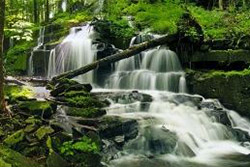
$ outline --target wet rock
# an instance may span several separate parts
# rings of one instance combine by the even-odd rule
[[[175,94],[172,96],[167,97],[169,101],[177,104],[191,104],[195,106],[199,106],[203,99],[204,98],[198,95],[194,95],[182,94]]]
[[[123,91],[125,92],[119,91],[121,92],[104,92],[98,93],[100,92],[95,93],[91,93],[100,100],[106,99],[110,99],[111,100],[115,103],[126,104],[133,103],[138,101],[143,102],[152,102],[152,96],[151,96],[147,94],[141,93],[137,91],[127,92]]]
[[[65,107],[65,111],[68,116],[82,117],[87,118],[93,118],[100,117],[106,114],[106,111],[102,109],[94,108],[81,108],[69,107]]]
[[[128,119],[116,117],[112,117],[110,116],[108,117],[104,117],[101,121],[99,125],[99,131],[100,137],[104,139],[105,137],[106,139],[115,138],[116,136],[120,136],[124,135],[124,141],[127,141],[136,137],[138,133],[138,124],[136,120],[132,119]]]
[[[245,71],[232,71],[226,72],[222,71],[206,72],[197,72],[199,71],[190,72],[187,76],[187,81],[190,93],[200,94],[206,98],[214,98],[218,99],[225,107],[236,111],[241,115],[248,117],[250,117],[250,111],[249,113],[250,103],[250,98],[249,91],[250,89],[249,84],[250,80],[250,76],[247,70]]]
[[[32,115],[41,117],[46,118],[47,118],[51,117],[54,112],[54,111],[56,108],[56,106],[49,102],[43,101],[35,101],[29,102],[30,101],[26,102],[22,102],[18,104],[18,109],[22,112],[27,114],[28,115]]]
[[[142,154],[146,154],[147,156],[151,156],[151,154],[162,154],[169,153],[173,152],[176,146],[178,139],[175,133],[172,132],[165,128],[166,127],[161,128],[152,126],[149,126],[145,128],[140,130],[140,132],[139,136],[128,145],[127,148],[133,152],[141,153]]]

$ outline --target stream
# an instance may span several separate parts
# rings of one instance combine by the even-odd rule
[[[212,99],[205,99],[198,95],[189,95],[188,90],[186,86],[185,73],[182,68],[176,53],[170,50],[166,46],[162,46],[145,51],[138,55],[121,61],[114,64],[113,73],[104,81],[104,87],[98,86],[95,82],[96,77],[96,72],[91,72],[84,76],[77,77],[76,80],[83,82],[89,82],[95,85],[93,92],[97,93],[106,92],[111,92],[114,94],[119,90],[132,91],[137,90],[142,93],[152,96],[153,101],[149,102],[131,101],[127,99],[121,99],[117,101],[110,100],[111,104],[107,110],[107,114],[127,118],[136,119],[139,124],[139,133],[137,137],[127,142],[123,148],[112,158],[107,162],[105,162],[107,166],[114,167],[151,167],[155,166],[160,167],[250,167],[250,139],[249,132],[250,122],[233,111],[225,109],[218,100]],[[48,79],[63,72],[81,67],[96,60],[97,50],[97,45],[93,42],[96,36],[92,26],[86,24],[85,26],[72,28],[69,35],[65,38],[63,42],[51,51],[48,66]],[[142,37],[139,35],[131,40],[131,46],[137,43],[143,42]],[[30,60],[30,75],[35,67],[32,66],[32,60]],[[38,93],[42,89],[37,89]],[[37,44],[41,45],[42,41]]]

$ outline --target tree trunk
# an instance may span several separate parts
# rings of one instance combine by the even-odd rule
[[[50,11],[49,8],[49,0],[45,0],[45,21],[48,22],[49,20]]]
[[[224,9],[223,4],[223,0],[219,0],[219,9],[222,10]]]
[[[33,7],[34,17],[34,21],[33,19],[34,23],[38,23],[39,21],[38,9],[38,5],[37,0],[33,0]]]
[[[4,91],[3,93],[4,89],[4,78],[3,61],[3,45],[4,33],[4,29],[5,13],[5,0],[0,0],[0,111],[1,113],[5,112],[5,106]]]
[[[246,0],[242,0],[242,5],[243,9],[246,9]]]
[[[97,68],[101,66],[105,66],[107,64],[113,63],[123,59],[131,57],[137,54],[150,48],[157,47],[155,46],[172,43],[178,39],[178,37],[175,33],[174,35],[168,35],[155,39],[136,45],[129,48],[121,52],[96,61],[78,69],[66,72],[57,76],[52,79],[52,83],[54,83],[55,84],[58,80],[62,78],[66,78],[70,79],[88,72]]]

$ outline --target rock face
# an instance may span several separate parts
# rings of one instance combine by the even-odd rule
[[[249,86],[250,80],[250,74],[242,72],[234,72],[208,73],[196,72],[192,72],[188,72],[187,77],[190,93],[199,94],[207,98],[215,98],[219,99],[222,104],[227,108],[232,109],[238,112],[244,116],[250,117],[250,84]]]
[[[192,54],[189,58],[189,59],[183,62],[184,64],[189,65],[191,64],[192,68],[199,69],[216,69],[235,70],[243,70],[243,69],[248,67],[250,63],[250,50],[245,50],[239,49],[237,50],[216,50],[202,51],[198,51]]]

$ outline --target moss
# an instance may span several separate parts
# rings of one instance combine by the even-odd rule
[[[19,153],[15,151],[5,147],[2,145],[0,145],[0,165],[3,164],[7,165],[8,164],[12,165],[10,166],[13,167],[42,167],[44,166],[35,162],[30,159],[23,156]],[[4,165],[3,167],[5,167]]]
[[[8,163],[6,163],[1,157],[0,160],[0,167],[12,167],[12,165]]]
[[[217,76],[229,78],[231,77],[240,76],[244,77],[245,76],[250,76],[250,70],[248,69],[246,69],[242,71],[220,71],[216,70],[218,71],[212,71],[214,70],[204,73],[201,77],[205,79],[206,78],[210,78],[217,77]]]
[[[72,116],[80,117],[93,118],[102,116],[106,114],[106,111],[104,110],[99,109],[90,107],[88,108],[70,108],[66,111],[67,115]]]
[[[33,97],[34,93],[31,89],[31,88],[23,86],[11,85],[5,85],[4,90],[5,95],[9,97],[12,102],[15,102],[19,100],[26,100],[32,97]]]
[[[35,124],[30,124],[26,126],[24,130],[25,133],[29,133],[34,131],[39,127]]]
[[[26,125],[27,124],[32,124],[41,125],[42,121],[39,119],[37,119],[33,116],[30,117],[25,120]]]
[[[226,108],[234,110],[240,114],[249,118],[250,118],[250,114],[249,110],[250,104],[250,89],[249,85],[250,79],[250,72],[248,69],[241,71],[202,71],[204,72],[198,71],[192,71],[186,74],[188,88],[189,86],[190,93],[199,94],[207,98],[215,98],[219,100]]]
[[[6,54],[5,58],[6,60],[5,66],[6,68],[7,74],[13,74],[11,75],[19,74],[23,74],[26,72],[28,60],[28,57],[27,57],[30,53],[31,48],[35,46],[35,43],[33,42],[20,42],[22,43],[17,43],[14,47],[10,48]]]
[[[79,107],[84,108],[94,107],[99,108],[104,107],[104,104],[98,100],[92,97],[88,96],[74,96],[76,97],[66,98],[65,97],[65,102],[66,102],[71,106]]]
[[[18,143],[22,141],[23,141],[25,134],[23,130],[20,130],[16,132],[11,135],[4,140],[4,144],[5,144],[10,147],[13,147]]]
[[[88,92],[84,91],[70,91],[62,94],[67,98],[69,98],[79,96],[90,96],[90,94]]]
[[[41,127],[37,130],[35,134],[38,139],[41,140],[43,139],[50,134],[52,134],[54,131],[55,130],[48,126],[43,126]]]
[[[40,116],[45,118],[49,118],[53,113],[53,107],[54,107],[50,102],[44,101],[26,101],[28,102],[23,102],[19,103],[19,105],[18,106],[21,111],[31,115]]]
[[[69,28],[80,24],[81,23],[88,21],[90,21],[92,18],[91,14],[86,11],[81,11],[74,13],[70,13],[66,12],[57,14],[52,21],[53,21],[54,24],[58,24],[64,26],[62,27],[67,27]]]

